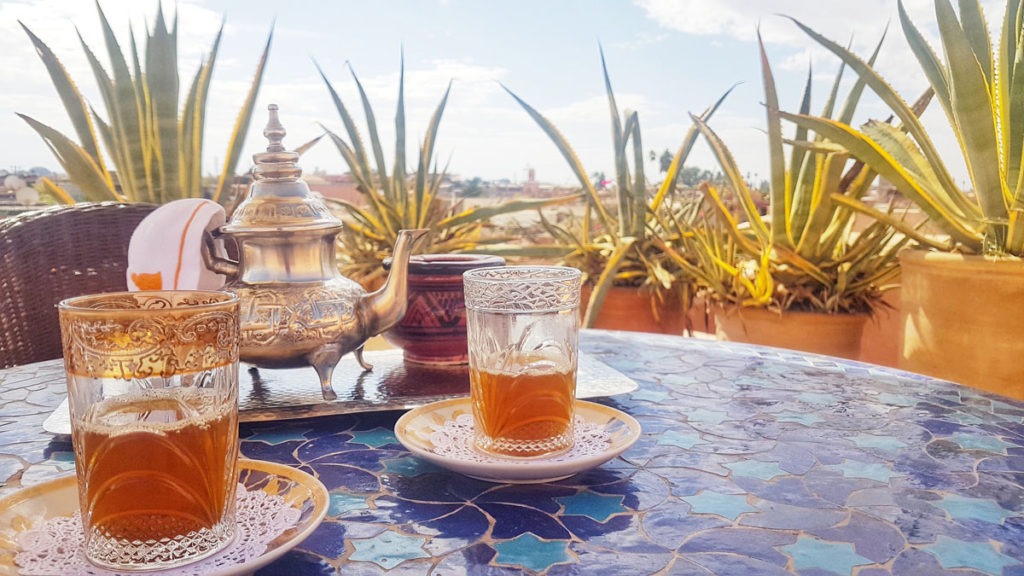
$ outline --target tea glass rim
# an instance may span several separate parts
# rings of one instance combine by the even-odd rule
[[[147,315],[172,312],[197,311],[219,308],[241,302],[237,294],[224,290],[171,290],[125,291],[97,293],[69,297],[59,302],[58,306],[59,310],[66,312],[84,316],[93,315],[100,316],[115,313],[120,315],[131,314]],[[221,298],[214,301],[176,305],[165,308],[147,308],[116,306],[118,299],[142,295],[151,296],[156,298],[163,297],[170,298],[189,294],[204,295]],[[98,307],[86,306],[85,303],[94,303],[108,300],[111,306]]]
[[[465,272],[463,276],[466,309],[468,313],[488,313],[517,315],[528,314],[543,314],[578,309],[581,297],[582,272],[576,268],[564,266],[548,266],[526,265],[482,268]]]
[[[523,284],[546,283],[550,282],[569,281],[582,277],[582,273],[579,269],[567,266],[545,265],[509,265],[504,266],[494,266],[469,270],[463,274],[463,279],[478,283],[493,284],[504,284],[512,282]],[[536,272],[539,274],[526,276],[493,277],[487,276],[497,271],[516,271],[528,273]],[[544,275],[540,274],[545,272],[549,274]]]

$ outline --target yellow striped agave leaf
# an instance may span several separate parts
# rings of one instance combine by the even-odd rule
[[[442,116],[450,94],[452,84],[450,80],[442,98],[431,116],[419,153],[419,160],[414,184],[415,196],[410,220],[414,223],[413,228],[420,228],[427,225],[430,212],[430,205],[441,182],[435,165],[435,174],[433,186],[428,187],[427,182],[431,167],[430,162],[434,155],[434,147]]]
[[[321,67],[314,62],[320,75],[324,82],[345,128],[351,146],[338,136],[325,128],[341,151],[352,174],[364,186],[365,190],[377,190],[376,178],[374,178],[374,171],[370,168],[360,133],[347,107]],[[379,139],[376,135],[376,121],[370,104],[363,94],[364,112],[374,145],[378,171],[378,177],[385,178],[387,171],[383,159],[383,151],[376,152],[379,147]],[[361,85],[353,69],[349,66],[353,78],[362,92]]]
[[[206,108],[214,63],[218,52],[223,29],[223,23],[216,37],[209,56],[202,62],[193,79],[184,103],[181,122],[181,135],[180,142],[182,163],[187,167],[181,171],[183,197],[200,197],[202,184],[201,164]]]
[[[86,150],[56,130],[39,122],[32,118],[22,114],[17,115],[24,120],[40,135],[71,179],[75,182],[90,201],[123,200],[113,189],[99,165],[94,158],[90,156]],[[64,199],[71,198],[61,189],[61,193],[56,196]]]
[[[1007,1],[999,45],[998,62],[998,77],[1004,80],[997,82],[996,97],[1001,104],[998,111],[1002,142],[1010,147],[1005,151],[1006,172],[1007,184],[1012,187],[1014,194],[1013,211],[1024,210],[1024,173],[1022,169],[1024,150],[1024,59],[1016,57],[1020,46],[1021,25],[1019,21],[1022,5],[1020,1]]]
[[[739,201],[745,217],[750,226],[750,230],[761,245],[769,245],[772,239],[770,231],[761,218],[742,174],[731,152],[724,142],[704,120],[691,114],[691,119],[710,147]],[[740,222],[730,213],[716,187],[703,183],[700,188],[713,202],[718,209],[720,216],[730,225],[726,228],[735,239],[749,250],[754,251],[753,245],[739,229]]]
[[[886,127],[870,126],[861,131],[841,129],[838,137],[858,140],[859,157],[877,170],[898,176],[893,183],[950,236],[956,249],[972,253],[993,252],[1024,256],[1024,230],[1020,218],[1024,205],[1024,78],[1024,63],[1019,55],[1022,30],[1021,0],[1007,0],[998,47],[994,46],[979,0],[960,0],[956,11],[949,0],[933,0],[944,61],[940,59],[908,15],[902,1],[898,2],[900,23],[907,40],[957,139],[973,188],[973,195],[959,190],[911,107],[868,64],[799,22],[793,21],[807,34],[853,68],[897,116],[909,138],[902,138]]]
[[[108,149],[116,149],[115,158],[119,181],[126,197],[134,201],[165,202],[167,197],[180,197],[177,166],[177,150],[173,151],[174,161],[173,172],[167,172],[162,164],[159,145],[162,134],[157,133],[154,141],[154,130],[167,130],[159,126],[165,122],[148,107],[153,91],[164,87],[147,89],[142,86],[143,77],[168,75],[148,62],[143,76],[138,75],[141,65],[132,33],[132,58],[136,74],[133,78],[125,56],[103,11],[97,3],[105,44],[111,66],[112,76],[108,76],[94,57],[90,59],[98,83],[105,84],[109,82],[109,89],[104,93],[109,125],[113,135],[112,142],[108,142]],[[146,55],[147,60],[168,49],[159,35],[167,36],[162,10],[159,5],[153,34],[147,34]],[[171,125],[176,143],[176,110],[171,106]],[[175,106],[177,97],[177,71],[175,54],[174,80],[173,85]],[[170,97],[166,95],[159,95],[162,100]]]
[[[48,195],[61,204],[75,204],[74,199],[65,190],[58,186],[51,180],[47,177],[42,177],[38,182],[42,188],[42,193]]]
[[[699,136],[699,132],[696,124],[692,124],[684,137],[682,142],[674,155],[663,180],[650,204],[650,211],[655,214],[668,196],[675,188],[677,184],[677,179],[685,161],[688,157]],[[739,84],[734,84],[712,105],[703,111],[700,118],[706,121],[711,118],[726,98]]]
[[[349,62],[347,65],[358,91],[366,119],[368,132],[375,162],[376,162],[378,174],[383,175],[387,174],[386,165],[383,149],[377,129],[377,125],[371,103],[360,80]],[[357,131],[355,134],[349,133],[354,142],[358,135]],[[404,64],[404,53],[402,59]],[[368,166],[368,162],[363,163]]]
[[[269,34],[245,98],[236,118],[234,126],[230,136],[224,162],[213,198],[214,201],[221,202],[226,201],[234,181],[234,177],[254,111],[256,101],[266,67],[273,38],[273,29]]]
[[[796,122],[793,138],[783,137],[782,120],[810,117],[812,77],[809,70],[797,114],[781,112],[774,76],[763,40],[759,35],[759,53],[762,72],[770,164],[770,218],[762,218],[745,178],[730,150],[709,124],[694,116],[694,123],[711,148],[743,213],[745,223],[736,217],[717,188],[706,183],[700,189],[716,209],[717,224],[735,245],[735,251],[722,250],[723,240],[710,235],[693,244],[695,251],[712,251],[699,260],[702,265],[716,268],[701,275],[714,299],[734,304],[784,310],[791,308],[829,312],[871,312],[878,304],[879,286],[862,282],[863,278],[889,278],[889,269],[897,266],[895,258],[865,258],[867,254],[881,246],[877,236],[859,236],[853,233],[854,212],[847,203],[836,202],[836,197],[858,203],[877,174],[866,163],[850,161],[851,146],[860,142],[839,140],[820,129],[837,123],[829,119],[836,108],[845,66],[841,66],[834,79],[821,116],[816,123]],[[868,82],[861,78],[853,83],[838,113],[839,118],[851,118]],[[868,62],[873,62],[879,53],[880,42]],[[883,229],[891,231],[887,224],[879,224]],[[791,148],[787,159],[786,146]]]
[[[847,125],[826,119],[786,113],[782,113],[782,117],[797,124],[802,124],[833,141],[845,147],[853,155],[862,160],[889,181],[914,202],[937,224],[942,225],[944,230],[951,235],[955,241],[964,245],[978,245],[982,239],[981,232],[973,225],[977,223],[944,218],[949,212],[945,204],[939,204],[933,192],[924,188],[921,181],[916,178],[885,149],[877,142]],[[911,155],[914,151],[904,150]]]
[[[933,165],[942,182],[944,187],[955,187],[954,182],[934,145],[914,111],[884,79],[865,61],[858,57],[849,50],[825,37],[797,20],[789,18],[805,33],[832,53],[836,55],[852,69],[893,112],[919,145],[926,157]]]
[[[89,156],[94,159],[101,169],[106,169],[100,159],[99,145],[92,124],[90,111],[85,101],[74,82],[63,65],[48,46],[19,20],[19,24],[29,37],[38,54],[46,67],[51,79],[66,110],[84,151]],[[108,181],[111,191],[113,187],[109,174],[104,173],[104,179]]]
[[[817,192],[814,186],[808,184],[808,180],[820,176],[821,166],[817,154],[806,152],[813,149],[799,145],[792,145],[789,163],[792,173],[788,175],[787,183],[792,189],[792,193],[786,193],[783,209],[787,216],[784,229],[787,241],[794,243],[799,247],[805,240],[801,234],[806,227],[811,213],[813,199],[805,198]],[[809,66],[799,113],[806,114],[810,112],[813,73]],[[826,110],[832,109],[842,72],[842,66],[826,104]],[[794,142],[807,142],[807,129],[797,126],[796,132],[793,138]],[[773,124],[777,123],[780,128],[779,132],[780,144],[786,144],[786,139],[781,137],[781,120],[776,113],[770,113],[773,109],[769,107],[770,116]],[[825,153],[824,158],[830,157]]]
[[[81,142],[75,145],[66,137],[23,115],[49,145],[69,176],[91,200],[112,199],[132,201],[166,202],[177,198],[198,196],[202,193],[201,174],[201,154],[211,74],[221,39],[219,31],[208,58],[202,62],[183,102],[179,101],[179,64],[177,54],[177,18],[169,29],[159,5],[153,28],[143,35],[144,55],[140,53],[134,32],[130,32],[130,51],[123,50],[101,6],[96,4],[109,63],[109,73],[90,47],[79,38],[100,93],[107,118],[87,105],[67,72],[53,53],[39,38],[23,25],[47,69]],[[257,72],[235,124],[214,198],[219,200],[232,183],[270,46],[269,37]],[[101,139],[115,170],[120,193],[116,192],[110,169],[100,154]]]
[[[499,216],[512,212],[540,209],[553,206],[571,204],[579,201],[584,195],[578,194],[553,198],[510,200],[495,206],[482,206],[466,210],[439,220],[437,225],[443,227],[451,227],[482,220],[487,220],[495,216]]]
[[[978,192],[977,198],[984,214],[989,219],[1005,219],[1007,215],[1006,184],[1000,174],[998,142],[997,144],[995,104],[990,93],[991,83],[981,62],[991,61],[991,47],[984,53],[975,53],[966,31],[957,21],[956,15],[948,0],[936,0],[936,10],[941,36],[947,57],[948,74],[952,111],[957,120],[956,135],[963,153],[971,179]],[[982,20],[983,33],[987,36],[987,28]],[[964,26],[970,24],[972,20],[965,18]],[[962,10],[964,15],[970,14],[971,10]],[[970,2],[961,2],[961,6],[968,6]]]
[[[793,241],[788,236],[786,231],[791,198],[782,140],[781,125],[777,113],[779,107],[775,83],[763,41],[758,30],[758,42],[763,84],[766,99],[765,103],[768,120],[767,130],[769,150],[770,174],[770,189],[772,193],[772,201],[770,207],[773,225],[770,230],[771,242],[793,245]],[[745,203],[750,196],[742,176],[733,165],[730,180],[737,189],[737,194],[741,194]],[[751,221],[760,219],[755,210],[753,215],[747,213]],[[737,186],[737,182],[743,182],[742,189]]]
[[[598,313],[601,309],[608,292],[613,285],[614,280],[628,253],[632,248],[637,239],[632,237],[620,238],[610,255],[600,275],[595,284],[588,303],[583,322],[584,327],[593,327],[596,321]]]
[[[580,185],[586,193],[589,203],[597,213],[606,230],[618,232],[618,225],[604,206],[597,193],[581,161],[568,141],[548,118],[544,116],[507,87],[502,85],[503,89],[516,101],[549,137],[568,164]]]

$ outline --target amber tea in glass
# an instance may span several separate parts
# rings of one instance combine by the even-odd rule
[[[92,563],[114,570],[147,570],[172,567],[204,558],[223,548],[234,537],[238,447],[238,299],[225,292],[173,291],[106,294],[69,299],[59,306],[86,553]]]
[[[537,266],[513,266],[472,270],[464,274],[466,300],[471,392],[474,420],[474,440],[477,447],[490,453],[513,457],[534,457],[555,454],[570,449],[573,442],[573,421],[578,349],[578,309],[580,294],[580,272],[573,268]]]

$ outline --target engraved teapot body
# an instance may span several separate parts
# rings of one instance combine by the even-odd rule
[[[362,359],[362,347],[366,340],[399,322],[405,312],[407,263],[412,250],[428,230],[404,230],[398,233],[394,254],[395,265],[382,288],[369,294],[357,283],[339,274],[336,263],[335,240],[343,225],[319,198],[311,195],[306,184],[299,179],[298,154],[286,151],[280,142],[285,133],[277,118],[277,107],[270,104],[270,121],[264,133],[271,142],[266,152],[255,154],[254,181],[244,201],[236,208],[229,222],[208,238],[204,255],[208,267],[229,277],[225,288],[240,296],[241,359],[257,366],[271,368],[311,366],[318,372],[325,401],[337,398],[330,383],[334,368],[343,355],[353,351],[363,369],[373,368]],[[215,235],[233,238],[238,248],[237,262],[216,256]]]

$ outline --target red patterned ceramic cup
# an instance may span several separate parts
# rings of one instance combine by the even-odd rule
[[[415,255],[410,258],[408,276],[408,308],[402,321],[383,336],[392,344],[403,349],[405,360],[428,364],[464,364],[468,362],[465,307],[463,283],[463,272],[473,269],[505,265],[504,259],[496,256],[461,254],[433,254],[429,255]],[[389,267],[390,262],[385,262],[385,267]]]

